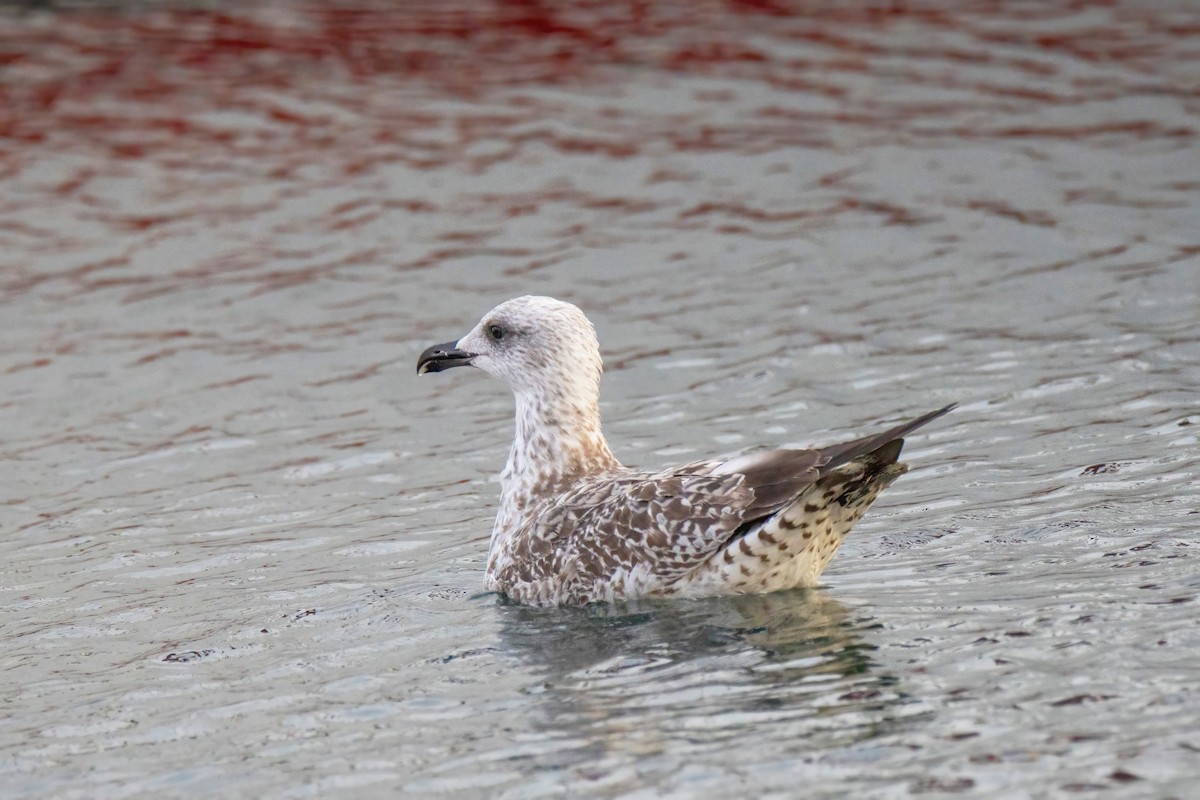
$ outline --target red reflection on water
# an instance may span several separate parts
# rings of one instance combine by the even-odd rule
[[[0,181],[55,163],[24,195],[0,195],[0,213],[73,205],[73,222],[101,225],[130,245],[128,254],[91,253],[66,231],[26,219],[0,221],[0,246],[17,241],[18,249],[82,251],[77,261],[48,272],[4,262],[3,289],[19,293],[53,280],[77,290],[126,286],[126,301],[154,298],[172,287],[131,266],[131,252],[189,225],[214,229],[248,217],[264,217],[264,235],[234,254],[220,252],[164,267],[178,284],[244,283],[251,294],[276,291],[384,254],[369,246],[337,257],[278,252],[270,234],[311,227],[347,236],[394,216],[475,214],[506,219],[533,216],[552,204],[631,217],[671,207],[664,225],[703,226],[734,236],[856,212],[893,225],[920,225],[929,215],[855,190],[850,172],[812,178],[828,194],[801,208],[697,196],[675,205],[642,197],[641,188],[693,183],[700,177],[662,164],[627,197],[566,187],[534,193],[481,193],[464,208],[399,187],[399,195],[347,200],[302,220],[274,218],[297,187],[336,186],[400,163],[413,170],[474,175],[542,153],[593,165],[650,154],[761,154],[790,149],[853,152],[858,142],[934,149],[949,141],[1185,141],[1197,133],[1188,122],[1134,117],[1040,117],[1045,111],[1098,104],[1126,95],[1189,98],[1200,96],[1200,81],[1177,78],[1199,57],[1190,43],[1200,23],[1161,4],[1118,2],[1098,5],[1056,0],[1015,8],[1009,3],[803,2],[799,0],[615,0],[562,3],[457,1],[346,7],[281,5],[267,9],[96,9],[7,15],[0,27]],[[491,243],[491,221],[433,235],[436,246],[395,256],[395,269],[423,268],[481,253],[518,260],[517,271],[536,271],[559,257],[537,249]],[[983,197],[962,204],[969,209],[1038,227],[1055,225],[1049,213]],[[135,182],[147,162],[155,167],[152,196],[132,197],[99,185],[110,180]],[[629,86],[654,87],[655,79],[671,85],[682,104],[629,102]],[[277,193],[231,202],[230,190],[269,184]],[[575,222],[557,221],[555,236],[580,237],[587,232]],[[302,267],[261,269],[264,260],[310,258]]]
[[[871,71],[871,57],[908,56],[925,62],[974,63],[1003,60],[1011,67],[1047,75],[1055,64],[1035,57],[1038,50],[1079,59],[1123,63],[1148,74],[1163,55],[1163,40],[1183,40],[1200,30],[1200,24],[1157,13],[1152,4],[1117,5],[1109,23],[1041,34],[1029,21],[1070,16],[1072,3],[1048,3],[1013,11],[1004,4],[823,3],[758,0],[648,3],[640,0],[556,3],[498,1],[490,3],[413,3],[359,7],[279,7],[264,11],[123,9],[58,12],[49,26],[32,16],[10,15],[0,36],[0,138],[39,143],[67,126],[98,134],[110,128],[164,136],[227,139],[237,135],[188,117],[195,107],[245,104],[242,94],[249,87],[295,90],[323,84],[333,73],[366,82],[383,77],[436,83],[443,89],[470,96],[489,87],[560,83],[584,80],[619,83],[619,76],[596,71],[608,66],[724,74],[819,87],[826,71]],[[888,33],[900,24],[963,32],[981,44],[977,47],[932,42],[919,49]],[[253,108],[271,122],[306,127],[321,119],[258,97]],[[760,45],[773,39],[812,43],[810,58],[779,58]],[[115,156],[139,158],[157,143],[110,142]],[[128,114],[128,109],[86,109],[102,97],[139,104],[145,116]],[[566,137],[557,144],[565,148],[628,150],[617,143],[595,143]],[[1001,55],[985,45],[1014,44],[1027,52]],[[1034,90],[1029,99],[1050,99]]]

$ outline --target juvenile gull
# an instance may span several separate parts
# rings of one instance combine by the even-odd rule
[[[771,450],[724,460],[702,460],[653,473],[626,468],[613,456],[601,432],[598,403],[602,361],[594,328],[578,307],[549,297],[523,296],[498,305],[464,338],[428,348],[417,361],[418,375],[470,364],[506,381],[516,396],[516,435],[502,478],[501,498],[489,552],[484,586],[525,604],[567,605],[645,596],[691,596],[765,592],[813,586],[849,530],[884,488],[908,469],[898,460],[904,435],[954,408],[949,405],[879,434],[816,450]]]

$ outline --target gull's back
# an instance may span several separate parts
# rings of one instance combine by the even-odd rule
[[[849,530],[883,489],[908,469],[898,461],[904,435],[949,410],[949,406],[883,433],[819,450],[774,450],[723,461],[696,462],[657,473],[639,473],[624,469],[582,478],[574,485],[537,499],[520,528],[501,536],[489,561],[486,588],[504,592],[519,602],[547,605],[574,604],[646,596],[687,596],[765,592],[814,585]]]

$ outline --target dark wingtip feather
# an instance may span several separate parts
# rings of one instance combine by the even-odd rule
[[[870,455],[880,464],[886,465],[896,463],[899,458],[904,442],[903,438],[895,439],[872,451]]]
[[[942,408],[928,413],[879,434],[824,448],[819,451],[823,460],[819,473],[823,475],[835,468],[860,456],[870,453],[878,453],[881,461],[888,463],[888,457],[893,462],[898,459],[905,435],[954,409],[958,403],[952,403]]]

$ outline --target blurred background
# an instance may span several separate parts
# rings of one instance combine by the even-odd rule
[[[1189,797],[1200,772],[1196,534],[1200,357],[1200,8],[1189,0],[821,2],[798,0],[447,3],[0,3],[0,662],[5,672],[0,769],[10,797],[378,795],[780,797],[1034,794],[1038,792]],[[816,592],[572,612],[515,608],[478,594],[502,465],[511,439],[511,399],[504,387],[468,370],[416,380],[415,357],[426,346],[465,334],[492,305],[531,292],[577,302],[597,324],[606,360],[605,427],[618,458],[645,468],[765,446],[830,444],[956,400],[961,409],[908,441],[911,470],[858,525]]]

